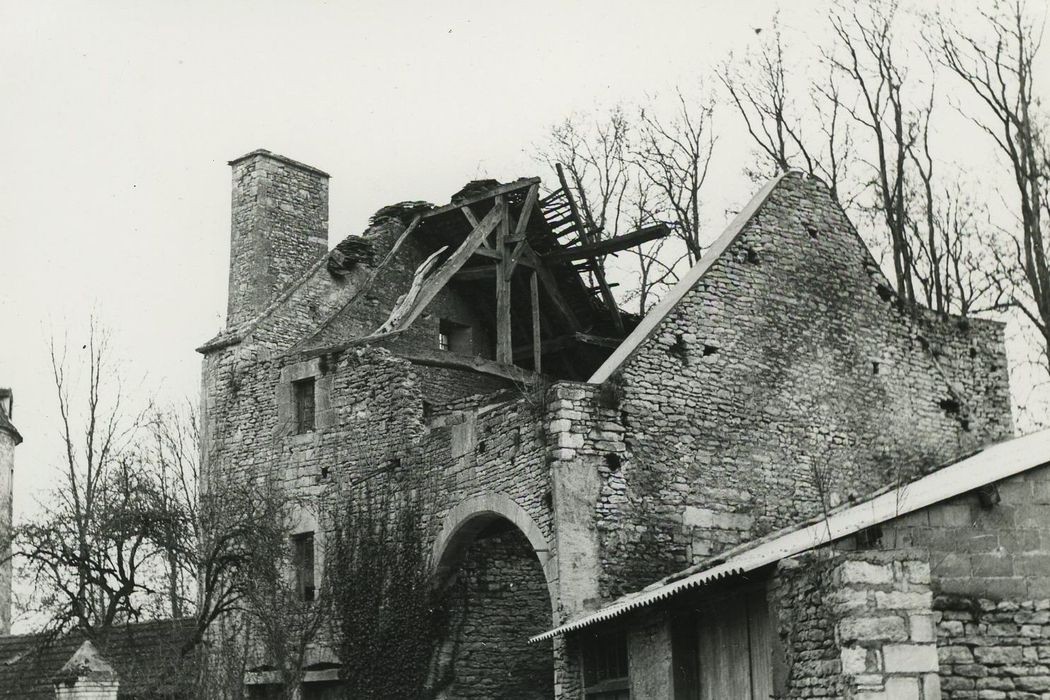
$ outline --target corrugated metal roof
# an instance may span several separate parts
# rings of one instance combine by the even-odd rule
[[[804,524],[780,531],[725,552],[720,557],[661,580],[640,591],[622,597],[605,608],[533,637],[529,642],[538,642],[592,625],[668,598],[682,592],[726,577],[751,571],[855,533],[872,526],[915,511],[1050,462],[1050,430],[1043,431],[989,446],[970,456],[910,482],[878,492],[863,503],[843,508]]]

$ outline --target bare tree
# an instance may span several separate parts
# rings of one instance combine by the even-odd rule
[[[1036,327],[1042,341],[1044,366],[1050,372],[1050,268],[1043,224],[1050,207],[1050,189],[1046,183],[1050,173],[1050,158],[1045,133],[1045,115],[1038,113],[1037,79],[1034,73],[1035,59],[1041,45],[1042,29],[1023,0],[996,4],[989,10],[980,12],[988,33],[987,37],[970,36],[942,18],[935,42],[945,66],[967,86],[985,108],[985,115],[969,117],[979,130],[990,137],[1007,160],[1016,186],[1016,214],[1019,231],[1010,234],[1007,245],[997,248],[999,292]]]
[[[651,111],[640,109],[639,118],[640,127],[636,145],[632,151],[632,161],[655,190],[657,209],[671,222],[673,235],[684,243],[688,264],[693,265],[702,255],[705,247],[702,232],[702,211],[701,190],[706,180],[716,139],[712,125],[714,101],[702,95],[695,102],[689,101],[680,90],[677,94],[677,110],[670,119],[662,119]]]
[[[47,627],[56,634],[75,628],[92,638],[118,623],[139,618],[145,598],[153,592],[149,574],[160,555],[163,531],[177,514],[165,509],[140,466],[142,457],[134,442],[144,421],[143,412],[127,412],[108,333],[91,318],[83,362],[73,365],[67,361],[67,349],[51,341],[50,356],[59,412],[63,462],[58,481],[39,519],[16,528],[14,553],[37,592],[38,612],[47,616]]]
[[[717,72],[718,77],[759,152],[767,162],[767,167],[747,170],[753,179],[761,179],[796,168],[826,180],[835,198],[848,207],[853,198],[842,193],[853,158],[850,123],[844,114],[846,108],[839,77],[833,68],[825,81],[814,81],[803,100],[797,100],[794,93],[800,89],[790,84],[785,67],[785,45],[778,15],[774,20],[770,40],[762,44],[756,53],[728,60]]]

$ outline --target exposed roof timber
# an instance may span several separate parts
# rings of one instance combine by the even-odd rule
[[[474,356],[459,355],[451,352],[433,351],[414,351],[410,352],[395,352],[396,355],[416,364],[454,369],[462,369],[475,371],[499,377],[520,383],[529,384],[540,380],[538,375],[513,365],[505,364]]]
[[[491,199],[499,195],[503,195],[524,189],[540,183],[539,177],[521,179],[514,182],[496,187],[476,196],[436,208],[427,212],[422,215],[425,220],[436,216],[468,207],[473,204]]]
[[[542,341],[540,349],[542,353],[546,353],[559,351],[578,343],[614,349],[622,342],[614,338],[603,337],[585,333],[577,332]],[[531,343],[527,345],[523,345],[513,348],[514,360],[523,359],[531,355],[533,348]]]
[[[598,611],[531,638],[530,643],[578,630],[668,598],[680,592],[729,576],[752,571],[856,533],[865,529],[1002,480],[1050,462],[1050,429],[989,446],[970,456],[913,481],[882,490],[863,503],[822,516],[799,527],[782,530],[767,537],[729,550],[710,563],[704,563],[659,581],[638,592],[626,595]]]
[[[562,295],[552,274],[545,264],[539,260],[539,256],[530,250],[526,252],[524,259],[528,260],[535,268],[541,284],[555,308],[572,330],[577,331],[581,328],[580,322]]]
[[[670,312],[686,295],[713,264],[728,248],[766,200],[779,182],[786,176],[797,171],[789,171],[769,181],[748,203],[729,224],[720,236],[703,256],[661,300],[658,304],[649,311],[621,345],[590,378],[588,382],[594,384],[600,384],[607,380],[655,331],[657,327]]]
[[[439,268],[426,278],[411,308],[399,321],[396,327],[392,327],[388,330],[396,330],[409,326],[412,322],[449,281],[453,276],[477,250],[487,235],[492,232],[504,217],[506,209],[506,205],[496,205],[489,212]]]
[[[667,226],[662,223],[640,229],[631,233],[569,248],[546,255],[544,259],[552,261],[565,261],[585,259],[617,252],[654,240],[668,236],[670,231]]]
[[[470,281],[484,279],[494,279],[496,274],[497,265],[492,264],[459,269],[453,279],[456,281]]]

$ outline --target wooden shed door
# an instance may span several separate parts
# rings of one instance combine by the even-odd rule
[[[702,608],[698,630],[700,700],[768,700],[772,694],[771,643],[767,604],[764,588],[721,599]]]

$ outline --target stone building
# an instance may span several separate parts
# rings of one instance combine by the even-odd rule
[[[22,442],[22,437],[11,421],[13,414],[13,392],[7,388],[0,388],[0,636],[9,634],[11,626],[12,586],[12,571],[10,535],[12,526],[13,503],[12,498],[15,447]]]
[[[971,515],[1002,540],[1013,533],[1001,519],[1007,507],[1042,514],[1042,489],[1001,487],[1002,501],[979,513],[970,501],[1002,478],[1029,485],[1032,457],[998,479],[957,492],[936,483],[939,500],[868,518],[853,510],[888,488],[900,497],[950,469],[982,470],[966,457],[1013,436],[1002,329],[995,321],[949,317],[903,305],[823,182],[794,171],[771,182],[742,210],[704,257],[643,319],[618,310],[597,264],[600,257],[667,233],[658,226],[607,240],[586,229],[565,186],[541,198],[538,179],[472,182],[442,207],[412,201],[377,211],[367,230],[328,249],[327,174],[265,150],[234,159],[228,326],[202,346],[202,460],[207,473],[231,480],[267,475],[291,492],[347,500],[377,481],[423,495],[425,536],[438,586],[453,584],[463,593],[443,648],[447,698],[707,698],[742,678],[743,666],[711,653],[743,635],[757,640],[739,697],[893,697],[901,683],[937,698],[936,652],[943,686],[992,698],[1008,690],[973,679],[966,650],[985,624],[1010,637],[1003,615],[1045,645],[1043,553],[1048,543],[1034,526],[998,555],[1023,569],[1024,585],[958,590],[961,568],[942,573],[945,562],[992,568],[954,531]],[[305,512],[292,538],[311,549],[310,581],[321,580],[331,524]],[[304,697],[319,697],[337,682],[340,659],[319,647],[308,660]],[[771,559],[746,553],[797,531],[810,533]],[[933,604],[943,593],[989,597],[1002,592],[1000,603]],[[848,524],[819,542],[808,527],[843,513]],[[913,675],[893,679],[897,655],[915,651]],[[867,604],[891,599],[886,620],[868,612]],[[937,649],[929,642],[933,626],[946,641]],[[262,663],[251,681],[272,682]],[[740,556],[748,565],[718,568]]]

